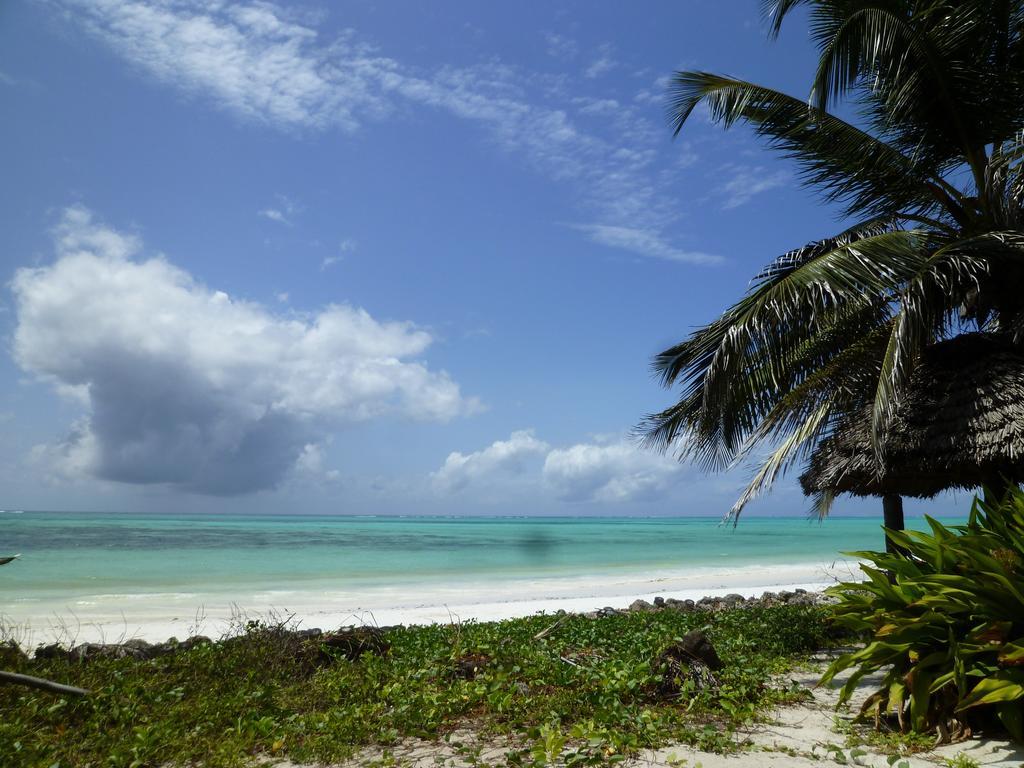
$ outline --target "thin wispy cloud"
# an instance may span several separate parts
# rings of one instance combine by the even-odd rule
[[[285,215],[281,210],[272,208],[264,209],[258,212],[259,215],[272,221],[284,224],[290,223]]]
[[[648,87],[642,89],[634,95],[634,100],[640,103],[659,106],[663,106],[667,103],[668,97],[668,89],[671,78],[668,76],[660,76]]]
[[[697,251],[688,251],[677,248],[664,240],[654,231],[628,227],[593,224],[573,224],[572,227],[586,233],[592,241],[608,247],[625,250],[640,255],[684,263],[702,265],[720,264],[724,261],[721,256]]]
[[[689,168],[696,164],[700,158],[692,143],[685,141],[676,141],[676,152],[672,162],[675,169],[680,170]]]
[[[543,34],[547,52],[550,56],[561,59],[570,59],[575,58],[579,51],[578,43],[573,39],[564,35],[549,31]]]
[[[270,3],[119,0],[64,0],[76,21],[142,71],[190,95],[206,99],[231,113],[288,130],[340,130],[348,133],[400,111],[427,106],[481,126],[493,144],[505,152],[520,156],[533,171],[572,188],[594,227],[631,227],[651,234],[645,241],[634,237],[628,251],[657,258],[680,250],[670,245],[677,214],[657,172],[655,142],[665,141],[664,129],[629,106],[615,111],[613,99],[592,99],[582,105],[565,96],[563,104],[552,103],[554,91],[538,86],[538,75],[494,62],[471,67],[442,67],[432,71],[410,67],[385,54],[350,30],[328,40],[316,25]],[[586,77],[596,77],[618,66],[606,44],[587,68]],[[562,56],[572,54],[574,42],[552,32],[544,38]],[[292,219],[288,208],[273,204],[259,213],[274,222],[287,223]],[[579,122],[603,118],[592,126]]]
[[[609,72],[617,67],[619,63],[612,57],[612,46],[608,44],[603,44],[599,49],[599,54],[597,58],[593,60],[584,73],[585,77],[592,79],[599,77]]]
[[[258,215],[274,222],[286,225],[291,225],[293,215],[298,211],[298,205],[286,196],[282,195],[278,195],[278,204],[258,211]]]
[[[772,190],[788,186],[792,180],[792,175],[784,170],[772,171],[760,166],[727,166],[725,170],[729,178],[718,187],[718,192],[723,198],[722,208],[726,210],[734,209],[748,202],[756,195]]]
[[[327,46],[320,42],[316,30],[297,21],[290,21],[282,10],[265,3],[209,3],[184,0],[165,2],[122,2],[118,0],[72,0],[66,4],[75,11],[76,21],[104,40],[129,61],[159,79],[193,93],[204,94],[223,107],[253,119],[293,127],[324,127],[331,125],[354,131],[367,115],[386,110],[387,102],[373,83],[393,63],[375,58],[371,50],[348,35]]]
[[[573,103],[578,105],[580,114],[603,116],[613,116],[622,112],[622,106],[616,99],[604,98],[577,97],[573,99]]]
[[[351,239],[344,239],[339,243],[337,253],[326,256],[321,263],[321,270],[324,270],[344,260],[345,254],[349,253],[355,250],[357,244],[355,240]]]

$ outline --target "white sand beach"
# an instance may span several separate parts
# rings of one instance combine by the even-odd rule
[[[132,638],[156,641],[198,634],[219,637],[241,618],[288,617],[302,626],[329,629],[352,624],[394,625],[497,620],[543,612],[588,612],[608,606],[622,608],[637,599],[653,600],[655,596],[682,600],[736,593],[746,597],[760,596],[763,592],[802,589],[814,592],[856,574],[856,562],[839,560],[795,565],[689,569],[674,571],[618,572],[581,576],[465,582],[429,582],[370,587],[358,591],[334,590],[319,584],[315,588],[243,593],[134,593],[79,596],[73,599],[19,599],[0,605],[0,614],[12,634],[24,647],[53,642],[112,642]]]

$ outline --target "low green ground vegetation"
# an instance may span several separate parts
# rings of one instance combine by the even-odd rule
[[[784,676],[828,642],[825,609],[813,606],[753,606],[720,612],[667,610],[592,618],[569,615],[539,641],[536,636],[555,622],[556,616],[537,616],[499,622],[400,628],[387,632],[391,650],[317,665],[296,649],[294,637],[257,622],[239,628],[236,641],[203,645],[155,659],[20,660],[14,670],[90,689],[88,698],[66,698],[11,686],[0,687],[0,765],[71,768],[75,766],[164,766],[200,764],[209,768],[248,765],[256,758],[281,757],[310,762],[343,760],[365,746],[386,748],[410,737],[435,740],[468,728],[489,742],[508,746],[510,764],[611,764],[642,748],[684,742],[720,752],[742,747],[736,730],[765,715],[772,706],[802,699],[807,694]],[[689,681],[675,694],[666,696],[657,654],[675,639],[695,628],[705,629],[724,663],[715,686],[700,688]],[[478,669],[466,674],[467,658]]]

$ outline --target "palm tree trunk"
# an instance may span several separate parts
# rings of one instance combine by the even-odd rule
[[[883,506],[884,526],[889,529],[902,531],[904,528],[904,516],[902,498],[899,494],[885,494],[882,498]],[[891,553],[898,551],[894,544],[886,537],[886,551]]]

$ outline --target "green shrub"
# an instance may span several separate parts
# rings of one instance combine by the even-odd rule
[[[863,583],[845,583],[828,590],[839,598],[833,621],[867,636],[867,646],[836,659],[822,680],[826,683],[842,670],[855,668],[843,690],[840,701],[846,701],[863,675],[884,670],[881,688],[867,699],[861,713],[895,718],[903,732],[937,730],[942,741],[957,733],[988,728],[996,717],[1017,741],[1024,739],[1024,495],[1015,489],[1001,503],[990,505],[976,499],[967,525],[947,527],[928,517],[931,532],[885,532],[898,549],[895,553],[860,552],[852,554],[873,564],[861,566],[869,580]]]

